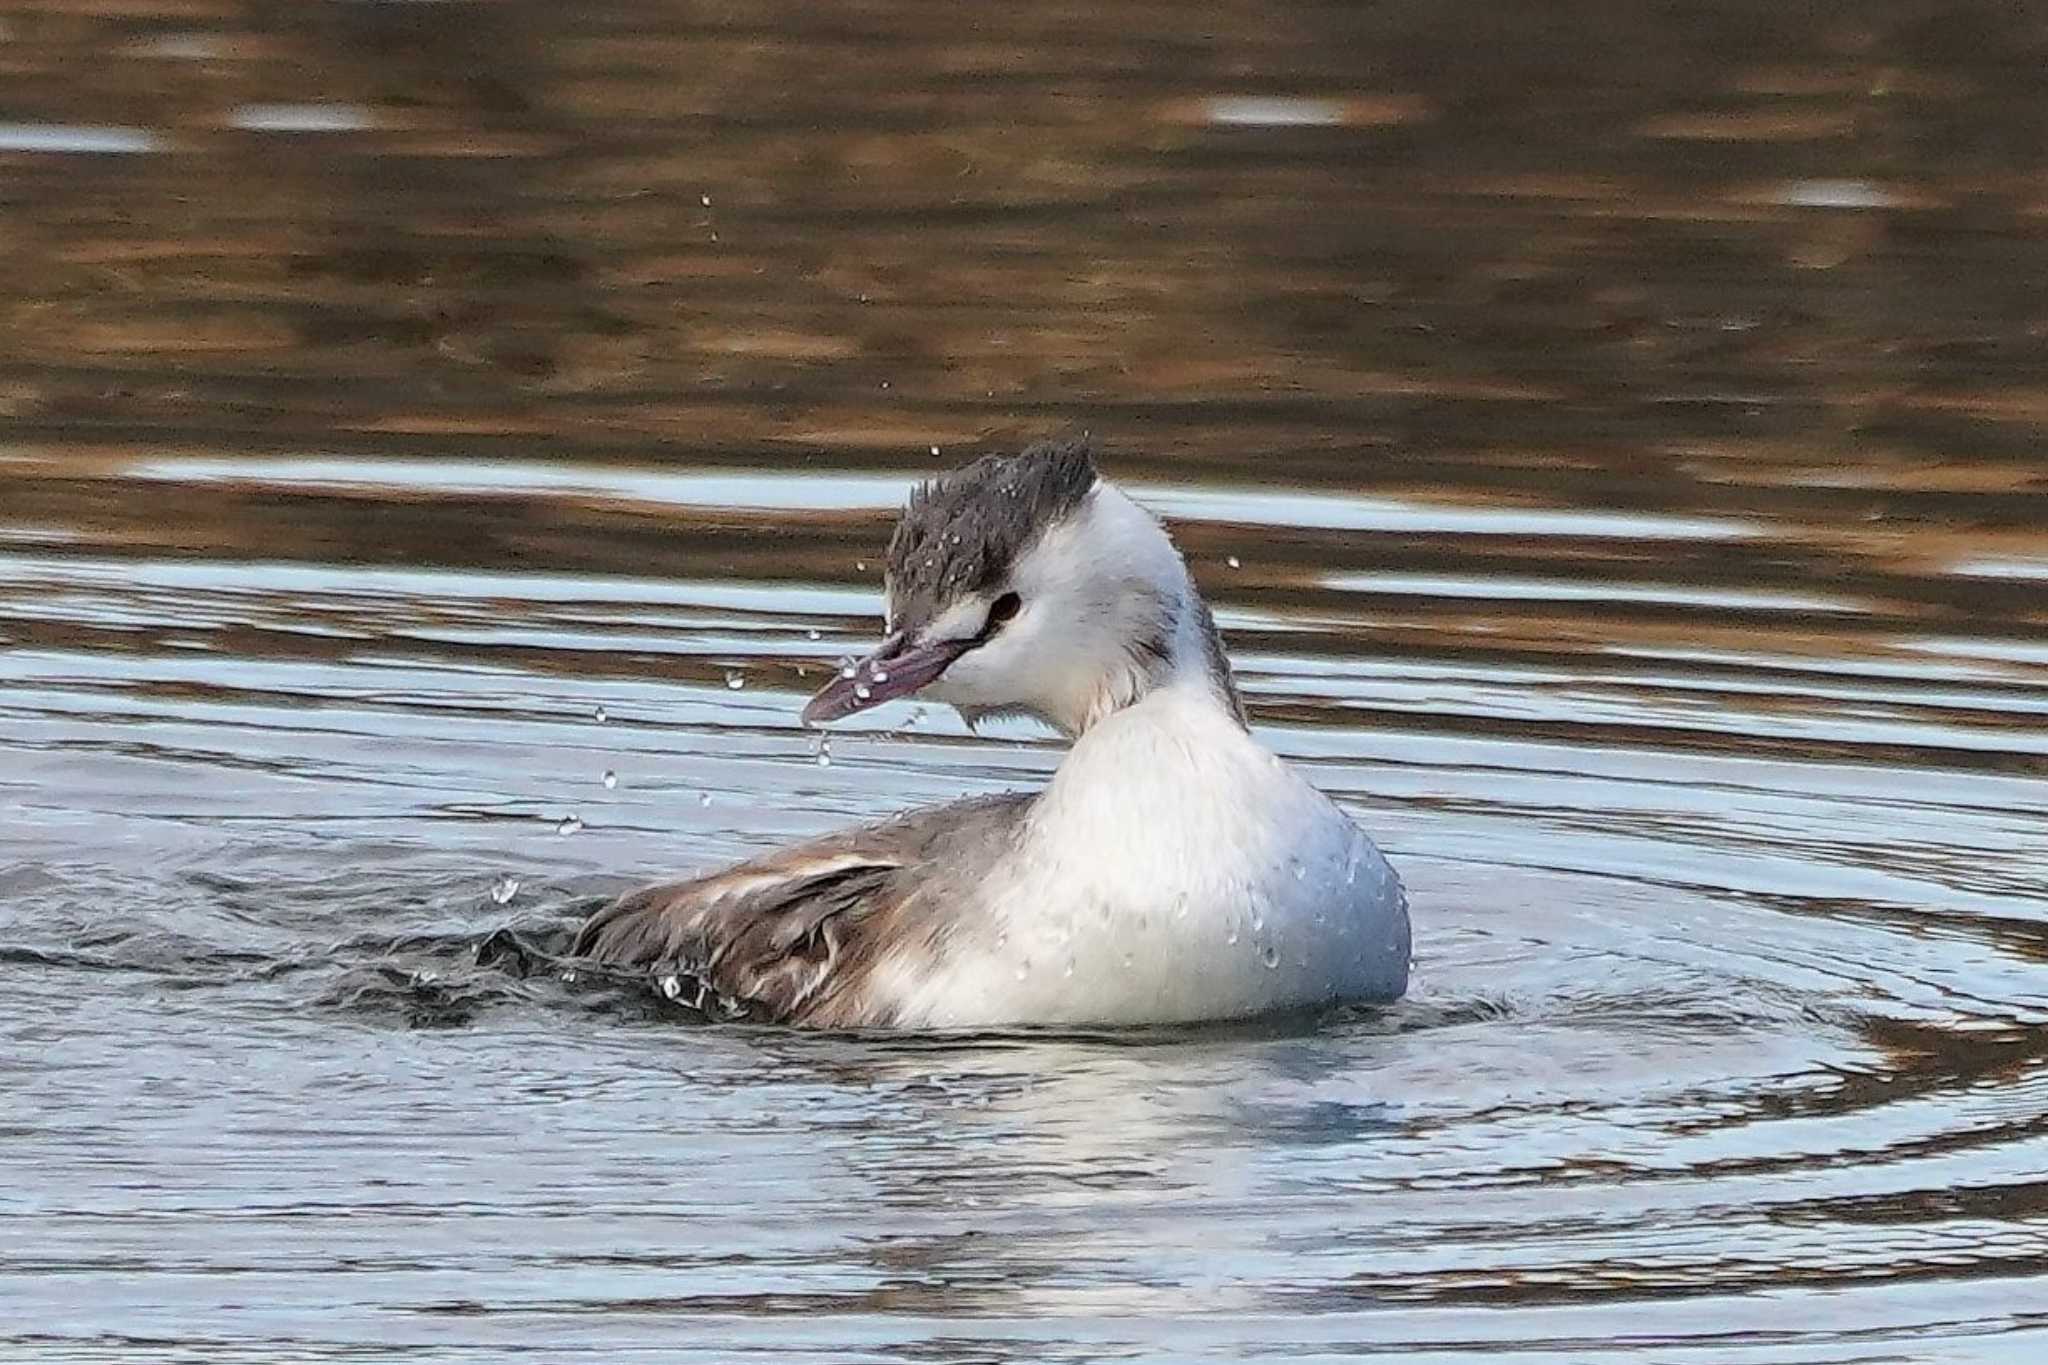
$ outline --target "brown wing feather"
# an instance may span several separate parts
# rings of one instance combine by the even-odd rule
[[[1031,797],[1011,793],[925,808],[883,823],[827,836],[696,879],[637,890],[594,913],[580,929],[573,952],[605,965],[675,976],[734,1016],[827,1026],[888,1025],[888,1005],[867,993],[876,961],[887,952],[935,953],[943,936],[943,908],[986,862],[989,842],[1005,841]]]

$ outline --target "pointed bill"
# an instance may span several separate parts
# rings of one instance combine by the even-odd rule
[[[917,691],[941,675],[973,642],[968,640],[910,641],[900,632],[885,639],[878,648],[854,665],[850,677],[844,669],[813,696],[800,715],[804,725],[823,725]]]

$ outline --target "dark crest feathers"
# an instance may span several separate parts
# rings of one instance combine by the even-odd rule
[[[913,492],[891,540],[889,550],[889,582],[895,614],[889,628],[899,630],[920,626],[948,603],[964,595],[992,590],[1006,577],[1015,561],[1049,528],[1076,510],[1098,479],[1090,443],[1084,438],[1037,442],[1014,456],[990,455],[921,485]]]

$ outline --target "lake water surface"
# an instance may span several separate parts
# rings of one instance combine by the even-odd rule
[[[2048,1352],[2048,107],[2037,96],[2048,31],[2024,6],[1255,5],[320,4],[18,2],[0,18],[0,1355],[11,1361],[1020,1361],[2009,1362]],[[1171,527],[1218,610],[1260,732],[1380,839],[1410,885],[1418,953],[1412,996],[1390,1011],[1167,1037],[845,1038],[693,1023],[642,990],[565,978],[549,954],[597,896],[928,800],[1041,782],[1059,750],[1025,727],[972,736],[944,709],[889,706],[820,740],[795,724],[801,696],[872,634],[890,514],[910,481],[985,451],[1079,427]]]

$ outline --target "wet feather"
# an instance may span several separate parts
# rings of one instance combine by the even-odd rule
[[[985,866],[1009,846],[1034,797],[1015,793],[972,798],[918,809],[877,824],[828,835],[708,875],[631,892],[593,915],[580,930],[572,952],[599,964],[688,982],[684,995],[715,998],[725,1015],[825,1027],[888,1026],[887,1005],[868,990],[878,966],[889,956],[931,961],[945,935],[948,916],[972,891],[944,869]]]

